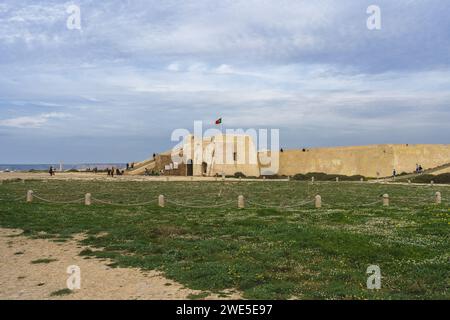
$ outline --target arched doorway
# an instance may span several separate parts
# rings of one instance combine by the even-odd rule
[[[193,176],[193,162],[190,158],[187,162],[186,167],[186,175],[189,176]]]
[[[206,162],[202,162],[202,173],[203,175],[207,175],[207,164]]]

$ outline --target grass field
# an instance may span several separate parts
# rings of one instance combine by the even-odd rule
[[[323,183],[259,181],[251,182],[142,182],[26,181],[0,184],[0,227],[22,228],[27,236],[63,240],[83,231],[89,235],[83,242],[98,250],[85,250],[79,254],[112,259],[117,266],[162,270],[166,276],[194,289],[217,292],[232,288],[239,290],[245,298],[270,299],[450,299],[450,187],[415,186],[359,183]],[[89,207],[79,203],[48,203],[36,198],[32,204],[24,203],[26,190],[33,190],[38,197],[56,202],[62,202],[82,199],[87,192],[91,192],[95,203]],[[366,285],[368,265],[377,265],[382,269],[382,290],[367,290]],[[316,209],[311,201],[317,193],[323,198],[323,209]],[[237,210],[237,196],[243,194],[247,201],[245,210]],[[391,207],[382,207],[380,196],[387,192],[391,198]],[[164,194],[168,202],[165,208],[157,207],[158,194]],[[443,203],[439,206],[432,203],[436,191],[442,192]],[[150,202],[136,207],[128,204]]]

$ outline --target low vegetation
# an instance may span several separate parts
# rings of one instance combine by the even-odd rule
[[[81,253],[88,258],[110,258],[114,266],[161,270],[169,278],[181,283],[189,288],[220,293],[227,289],[238,289],[245,298],[270,299],[449,299],[450,259],[450,191],[449,187],[341,182],[328,182],[312,183],[292,181],[209,182],[128,182],[62,181],[11,183],[0,185],[0,227],[24,229],[24,235],[32,237],[44,236],[65,239],[79,233],[88,234],[83,244],[91,246],[92,250],[85,250]],[[89,191],[93,197],[116,205],[95,203],[91,206],[73,203],[46,203],[37,199],[29,205],[23,201],[26,190],[33,190],[36,195],[55,202],[69,201],[83,197]],[[370,264],[381,267],[382,285],[380,290],[368,290],[366,269]],[[387,192],[391,198],[391,207],[382,207],[380,196]],[[237,197],[241,194],[246,197],[246,209],[237,210]],[[317,193],[323,198],[323,208],[315,209],[312,201]],[[443,200],[442,206],[433,204],[435,191],[441,191]],[[166,208],[158,207],[156,198],[161,194],[166,196]],[[148,201],[152,203],[140,206],[127,206]],[[191,296],[194,300],[203,296]]]

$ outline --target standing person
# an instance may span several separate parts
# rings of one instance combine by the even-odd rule
[[[107,170],[107,175],[110,176],[111,172],[109,168],[105,169]]]
[[[393,175],[392,176],[394,180],[395,180],[397,173],[395,168],[393,171]]]
[[[129,163],[127,163],[126,166],[126,170],[129,170]]]
[[[111,177],[114,177],[114,167],[112,167],[111,172]]]
[[[50,176],[53,176],[53,168],[54,167],[50,166],[49,171]]]

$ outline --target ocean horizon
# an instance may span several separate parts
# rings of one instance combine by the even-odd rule
[[[57,170],[61,169],[59,163],[52,164],[48,163],[46,164],[0,164],[0,171],[26,171],[35,170],[39,171],[44,170],[48,170],[51,166]],[[62,167],[63,171],[72,170],[85,170],[89,168],[92,169],[96,167],[100,170],[107,169],[105,168],[112,167],[119,168],[121,169],[126,167],[126,163],[75,163],[73,164],[63,164]]]

